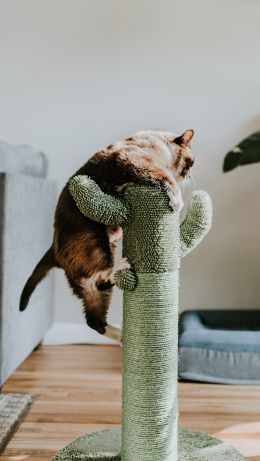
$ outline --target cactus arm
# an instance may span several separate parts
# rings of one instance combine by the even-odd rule
[[[115,277],[115,282],[118,287],[122,290],[126,290],[131,291],[135,289],[137,282],[136,276],[132,269],[121,269],[116,272]]]
[[[189,203],[185,220],[182,223],[180,227],[180,253],[181,257],[185,256],[194,248],[200,243],[211,227],[212,221],[212,204],[211,200],[209,196],[206,192],[202,191],[195,191],[192,195]]]
[[[129,215],[129,211],[125,205],[118,199],[102,192],[98,185],[90,177],[83,175],[78,175],[69,180],[69,191],[75,201],[77,206],[81,212],[83,214],[92,220],[108,225],[121,225],[127,221]]]

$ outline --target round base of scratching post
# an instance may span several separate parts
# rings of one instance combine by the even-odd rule
[[[112,429],[99,432],[84,436],[77,439],[56,454],[52,461],[121,461],[121,429]],[[179,429],[178,439],[178,461],[244,461],[242,455],[229,445],[221,441],[214,438],[206,433],[193,431],[186,429]]]

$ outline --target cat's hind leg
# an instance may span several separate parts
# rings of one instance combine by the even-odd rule
[[[80,282],[80,296],[78,295],[83,301],[83,309],[88,326],[105,336],[116,341],[121,342],[122,336],[121,328],[111,325],[107,321],[107,316],[110,305],[112,292],[112,288],[114,284],[112,279],[110,278],[110,274],[104,273],[102,278],[101,274],[97,277],[82,278]]]

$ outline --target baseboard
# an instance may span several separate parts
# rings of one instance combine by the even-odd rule
[[[86,324],[76,323],[54,323],[45,335],[43,340],[43,344],[48,345],[78,344],[112,344],[114,345],[119,344],[114,341],[99,334],[90,328]]]

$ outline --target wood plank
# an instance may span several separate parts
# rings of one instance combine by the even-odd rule
[[[71,346],[42,346],[29,357],[5,384],[3,392],[31,392],[36,394],[36,399],[20,428],[1,457],[3,461],[50,461],[55,452],[77,437],[91,432],[119,426],[121,417],[121,348],[114,346],[100,346],[75,345]],[[192,383],[181,383],[179,387],[180,405],[180,425],[208,432],[226,441],[242,451],[248,461],[260,461],[260,386],[232,386]]]

